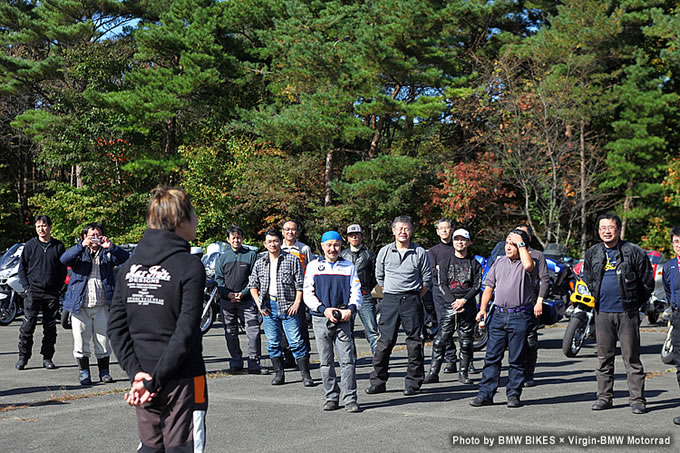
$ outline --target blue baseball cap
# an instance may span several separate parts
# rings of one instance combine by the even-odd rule
[[[328,231],[323,234],[321,239],[321,243],[323,243],[329,240],[337,240],[342,242],[342,238],[340,234],[338,232],[334,231]]]

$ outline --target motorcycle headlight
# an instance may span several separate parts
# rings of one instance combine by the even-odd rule
[[[592,295],[587,286],[588,285],[582,284],[577,284],[576,288],[576,292],[582,295],[586,295],[590,296]]]

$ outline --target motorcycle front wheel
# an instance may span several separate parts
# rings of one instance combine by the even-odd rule
[[[672,336],[671,334],[673,327],[669,325],[669,329],[661,350],[661,359],[663,363],[669,365],[674,363],[674,350],[672,340]]]
[[[486,326],[482,327],[479,324],[479,322],[476,322],[474,327],[473,336],[473,350],[478,351],[482,350],[485,346],[488,340],[488,330]]]
[[[11,324],[17,315],[18,308],[16,302],[16,297],[9,297],[0,301],[0,325],[7,325]]]
[[[216,318],[216,313],[210,301],[206,301],[204,304],[204,309],[203,314],[200,321],[200,325],[201,333],[204,334],[211,328]],[[206,308],[205,304],[209,304]]]
[[[566,329],[562,344],[562,348],[563,352],[566,357],[575,357],[582,347],[585,339],[586,320],[578,316],[572,316]]]

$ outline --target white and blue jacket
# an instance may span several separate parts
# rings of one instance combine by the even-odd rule
[[[303,295],[304,301],[313,316],[322,316],[326,308],[337,307],[345,304],[354,314],[360,308],[362,299],[361,284],[354,265],[349,261],[341,257],[333,264],[322,257],[319,257],[308,264],[304,278]]]

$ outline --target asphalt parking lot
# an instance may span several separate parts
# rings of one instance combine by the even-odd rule
[[[475,396],[480,374],[473,374],[473,385],[459,385],[456,375],[441,374],[441,383],[425,386],[418,395],[407,397],[402,394],[407,355],[401,340],[393,354],[391,376],[385,394],[365,395],[371,368],[370,350],[363,336],[357,337],[359,402],[364,411],[355,415],[343,411],[323,412],[323,387],[303,388],[298,372],[287,370],[286,385],[272,387],[269,376],[229,375],[223,372],[228,368],[222,326],[218,324],[204,336],[204,355],[209,374],[208,450],[213,452],[296,451],[435,452],[458,451],[616,451],[620,449],[662,452],[678,451],[680,427],[673,425],[672,418],[680,414],[680,395],[673,367],[662,363],[658,354],[665,334],[665,326],[649,326],[645,320],[642,327],[643,361],[647,374],[646,389],[649,413],[633,416],[627,403],[624,363],[617,357],[614,409],[596,413],[590,410],[596,391],[594,370],[597,360],[594,345],[586,345],[578,357],[569,359],[562,354],[561,343],[566,321],[540,331],[540,351],[536,377],[538,385],[522,393],[523,408],[506,408],[504,388],[500,388],[493,407],[473,408],[467,402]],[[24,371],[15,370],[19,321],[0,329],[0,424],[3,434],[1,452],[52,452],[95,451],[101,453],[134,451],[138,443],[134,410],[124,404],[122,393],[129,387],[125,375],[117,365],[112,367],[115,383],[80,387],[77,377],[77,367],[71,354],[72,334],[60,327],[55,360],[58,370],[44,370],[39,352],[41,325],[36,332],[35,354]],[[475,365],[481,369],[483,353],[475,353]],[[313,366],[312,377],[320,384],[319,370]],[[431,345],[426,345],[426,354],[431,354]],[[317,358],[313,345],[312,363]],[[501,386],[505,383],[503,368]]]

